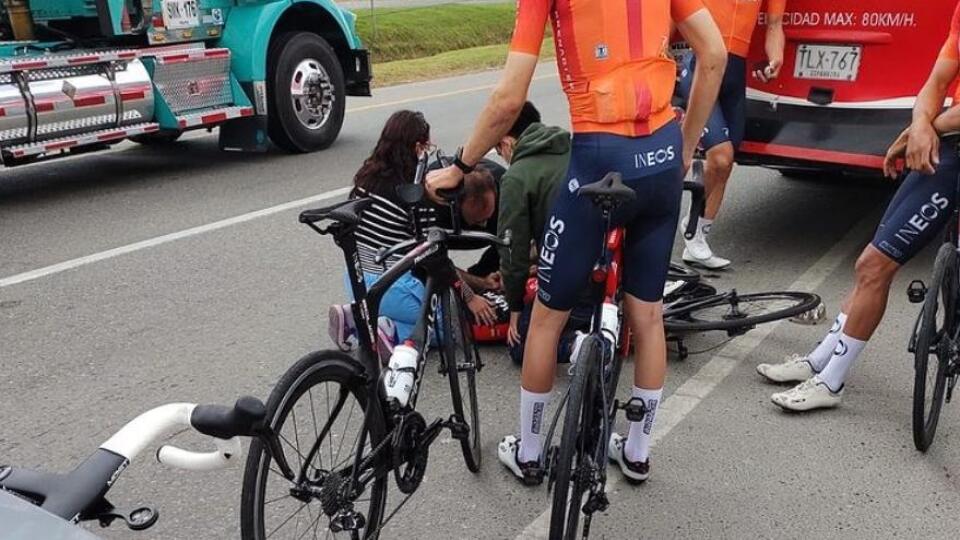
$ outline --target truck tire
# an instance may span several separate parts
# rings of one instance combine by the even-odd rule
[[[159,132],[149,133],[130,137],[131,140],[139,144],[151,146],[161,146],[171,144],[179,139],[183,132],[179,131],[161,131]]]
[[[332,47],[321,36],[308,32],[288,32],[277,37],[271,45],[268,57],[268,135],[275,145],[291,153],[306,153],[326,148],[332,144],[339,134],[344,118],[346,93],[342,68]],[[295,94],[294,87],[303,91]]]

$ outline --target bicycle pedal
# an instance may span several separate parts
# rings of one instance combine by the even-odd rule
[[[449,428],[452,438],[461,441],[468,440],[471,431],[470,426],[463,422],[453,416],[452,415],[448,421],[444,423],[444,427]]]
[[[630,421],[635,422],[643,422],[646,415],[647,409],[645,404],[641,398],[633,397],[623,405],[618,403],[614,405],[620,409],[624,410],[626,418]]]
[[[909,285],[907,291],[907,295],[910,303],[918,304],[924,302],[928,288],[922,280],[914,280]]]
[[[609,507],[609,499],[603,491],[590,496],[582,508],[582,512],[586,515],[590,515],[598,511],[601,512],[605,512]]]

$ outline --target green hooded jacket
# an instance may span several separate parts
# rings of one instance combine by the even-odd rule
[[[565,181],[570,155],[571,145],[570,134],[563,129],[534,123],[524,130],[516,144],[509,168],[501,180],[500,199],[500,213],[498,219],[498,232],[501,236],[508,230],[512,231],[511,247],[500,248],[501,270],[505,295],[511,311],[521,311],[530,266],[537,263],[536,259],[531,257],[531,240],[539,248],[545,224],[549,216],[557,187]]]

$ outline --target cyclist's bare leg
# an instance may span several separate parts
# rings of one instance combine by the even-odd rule
[[[847,321],[844,326],[844,334],[862,341],[870,339],[884,316],[891,284],[901,265],[881,252],[871,244],[864,249],[855,265],[856,279],[855,287],[846,302]]]
[[[734,164],[734,148],[731,142],[725,142],[707,150],[704,174],[704,180],[706,196],[706,205],[703,217],[708,220],[714,220],[719,212],[727,184],[732,172]]]
[[[551,309],[536,299],[534,304],[525,346],[521,380],[522,387],[531,392],[544,393],[552,391],[555,376],[557,361],[557,346],[563,329],[571,312]]]
[[[662,314],[662,302],[651,303],[642,301],[631,295],[626,295],[625,304],[628,323],[630,327],[635,350],[634,385],[641,388],[652,389],[662,388],[665,380],[666,372],[666,345]]]

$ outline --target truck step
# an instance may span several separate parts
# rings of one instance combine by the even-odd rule
[[[130,137],[159,131],[159,124],[151,122],[130,125],[118,128],[99,130],[72,136],[64,137],[33,143],[23,144],[2,148],[3,159],[21,159],[77,147],[116,141]]]
[[[201,126],[218,124],[232,119],[253,116],[254,112],[253,107],[247,106],[233,106],[229,107],[198,111],[176,117],[180,128],[185,129],[193,128]]]
[[[67,54],[51,54],[14,58],[7,58],[0,60],[0,73],[8,73],[20,71],[65,67],[70,67],[107,62],[114,61],[128,61],[136,59],[140,54],[139,50],[126,49],[122,50],[92,50]]]

